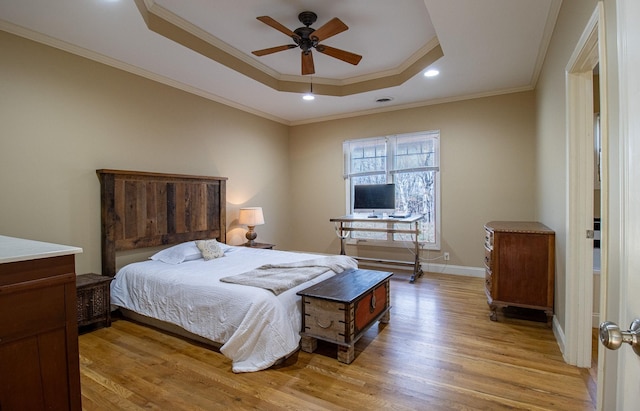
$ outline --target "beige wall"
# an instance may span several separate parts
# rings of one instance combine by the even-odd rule
[[[537,138],[539,173],[538,201],[539,219],[558,229],[557,253],[556,314],[561,327],[566,331],[566,274],[564,257],[567,243],[565,230],[567,214],[566,194],[568,189],[566,176],[567,160],[565,77],[566,66],[588,21],[596,7],[597,0],[563,0],[560,14],[537,88]],[[600,216],[608,236],[602,244],[603,258],[607,259],[607,272],[603,271],[601,276],[606,278],[606,287],[595,291],[602,292],[601,298],[608,297],[605,304],[600,306],[606,320],[619,321],[622,315],[619,294],[624,251],[621,242],[628,224],[624,221],[624,206],[627,195],[624,176],[626,149],[621,139],[619,110],[620,86],[618,82],[619,36],[616,18],[618,0],[604,0],[605,34],[607,72],[604,81],[606,88],[599,91],[606,99],[600,109],[608,111],[608,155],[604,160],[609,164],[602,173],[609,192],[602,198]],[[604,384],[603,394],[599,401],[602,409],[609,410],[618,409],[616,396],[622,392],[617,382],[618,362],[619,353],[600,348],[599,359],[606,358],[606,364],[602,361],[603,372],[598,375],[598,380]]]
[[[339,242],[328,219],[345,214],[345,185],[342,176],[342,144],[344,140],[426,130],[439,129],[441,134],[442,238],[442,251],[448,251],[451,256],[450,264],[482,268],[484,255],[483,246],[483,225],[489,220],[529,220],[535,217],[535,105],[533,92],[519,93],[404,110],[292,127],[290,140],[291,190],[293,197],[292,222],[289,229],[299,249],[326,252],[339,252]],[[403,250],[393,250],[378,254],[386,258],[404,259]],[[439,251],[422,255],[431,258],[439,256]]]
[[[86,251],[78,259],[78,271],[99,271],[99,186],[95,169],[108,168],[224,176],[229,177],[228,194],[229,236],[232,243],[242,242],[244,231],[234,222],[240,205],[263,205],[267,223],[257,228],[259,240],[277,243],[278,248],[337,253],[340,247],[328,219],[344,213],[344,183],[342,179],[342,140],[440,128],[442,152],[442,250],[451,253],[451,264],[482,267],[482,225],[492,219],[531,219],[535,216],[534,123],[534,96],[527,92],[299,126],[291,128],[64,52],[0,31],[0,80],[4,96],[0,102],[0,128],[2,135],[0,166],[1,208],[5,216],[0,222],[0,234],[77,245]],[[383,255],[394,259],[397,249]]]
[[[286,126],[165,86],[155,82],[0,31],[0,211],[0,234],[66,244],[82,247],[85,251],[77,259],[78,272],[100,271],[99,182],[94,170],[105,168],[222,176],[228,177],[228,221],[231,227],[230,240],[236,243],[243,241],[244,229],[234,225],[239,205],[263,206],[267,225],[257,227],[258,239],[287,247],[290,239],[285,230],[288,220],[289,195],[288,130]]]
[[[482,225],[491,220],[527,220],[536,218],[535,99],[531,91],[292,127],[288,127],[4,32],[0,33],[2,57],[0,64],[3,98],[0,102],[2,140],[0,184],[4,192],[0,203],[5,217],[0,223],[0,234],[79,245],[86,251],[78,260],[80,271],[99,271],[99,184],[94,169],[107,168],[229,176],[228,199],[231,243],[242,243],[244,231],[233,224],[239,205],[263,205],[267,224],[257,228],[260,240],[277,243],[278,248],[337,253],[340,245],[328,218],[344,214],[345,194],[342,172],[342,140],[432,129],[441,130],[442,250],[451,253],[451,265],[482,267]],[[387,258],[405,258],[400,250],[373,250]],[[430,252],[425,258],[439,256],[439,252]]]
[[[567,211],[567,156],[565,75],[566,67],[584,29],[595,8],[596,0],[565,0],[562,4],[558,20],[536,90],[537,136],[536,150],[537,176],[538,185],[536,198],[538,214],[537,219],[556,231],[556,306],[555,313],[562,328],[565,329],[565,311],[566,275],[565,271]]]

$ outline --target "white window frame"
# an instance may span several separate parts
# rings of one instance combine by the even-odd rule
[[[400,172],[423,171],[435,171],[434,186],[434,206],[435,210],[433,217],[434,241],[420,241],[421,249],[440,250],[441,230],[441,210],[440,199],[441,195],[440,176],[440,130],[431,130],[420,132],[392,135],[380,137],[367,138],[348,140],[343,143],[344,173],[343,177],[345,181],[346,214],[353,214],[353,203],[351,178],[373,174],[369,172],[352,172],[351,167],[351,148],[354,144],[379,141],[386,145],[386,169],[384,173],[386,177],[386,183],[393,183],[393,176]],[[435,139],[436,155],[435,162],[432,166],[409,169],[398,169],[394,163],[396,157],[395,152],[396,146],[395,142],[400,138],[421,136],[431,139]],[[376,239],[362,239],[350,238],[346,241],[350,244],[365,244],[374,246],[395,247],[408,247],[407,240],[394,240],[393,234],[388,234],[386,240]],[[372,221],[373,225],[380,224]]]

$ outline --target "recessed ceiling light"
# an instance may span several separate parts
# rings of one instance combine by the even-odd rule
[[[424,74],[425,77],[433,77],[438,75],[439,73],[439,71],[435,69],[428,69]]]

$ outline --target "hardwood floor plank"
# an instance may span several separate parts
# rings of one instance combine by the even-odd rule
[[[110,328],[96,330],[80,337],[83,410],[135,410],[144,409],[167,410],[354,410],[358,409],[431,410],[594,410],[593,373],[565,364],[552,331],[544,323],[504,317],[498,322],[489,321],[483,279],[427,273],[411,285],[406,274],[394,275],[391,280],[391,320],[389,324],[377,325],[368,330],[356,344],[354,361],[349,365],[338,362],[336,345],[319,341],[317,351],[311,354],[300,351],[280,365],[256,373],[234,374],[231,370],[231,362],[217,350],[127,320],[115,320]]]

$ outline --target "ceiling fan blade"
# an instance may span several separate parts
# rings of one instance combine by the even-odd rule
[[[304,52],[304,50],[301,54],[302,75],[305,75],[314,74],[315,72],[313,57],[312,52],[310,51]]]
[[[296,39],[300,39],[300,36],[295,33],[283,25],[272,18],[268,16],[258,16],[257,19],[275,29],[292,38]]]
[[[316,48],[317,51],[330,56],[354,65],[358,64],[362,58],[362,56],[340,49],[328,46],[322,45],[318,45]]]
[[[285,45],[268,48],[254,51],[251,53],[257,56],[262,56],[282,51],[298,47],[294,44],[289,44],[291,45]]]
[[[348,26],[339,19],[337,18],[333,18],[322,26],[314,31],[310,36],[314,40],[321,41],[333,36],[344,31],[348,30]]]

